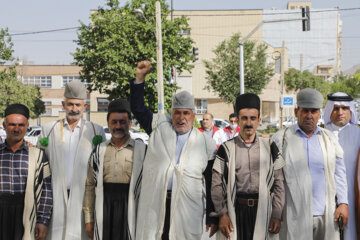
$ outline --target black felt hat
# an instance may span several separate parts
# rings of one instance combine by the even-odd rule
[[[10,104],[5,110],[5,117],[6,117],[11,114],[20,114],[24,116],[28,119],[29,117],[29,110],[25,105],[21,104]]]
[[[241,109],[248,108],[254,108],[258,110],[260,113],[260,99],[256,94],[250,93],[246,93],[238,96],[236,99],[235,109],[237,114],[238,114]]]
[[[130,104],[127,100],[123,99],[116,99],[111,102],[110,103],[108,107],[108,113],[109,113],[118,112],[116,113],[126,112],[130,114],[131,114],[131,111]]]

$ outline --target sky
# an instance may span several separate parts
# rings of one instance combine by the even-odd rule
[[[12,0],[10,1],[2,0],[0,7],[0,28],[8,28],[11,34],[74,27],[79,27],[79,20],[85,23],[89,23],[89,18],[90,10],[95,9],[106,4],[106,0],[30,0]],[[21,60],[28,61],[40,65],[67,65],[74,61],[70,53],[75,51],[77,44],[73,42],[77,37],[76,30],[68,30],[59,32],[18,36],[13,36],[12,39],[14,44],[15,56]],[[288,1],[282,0],[253,0],[251,1],[239,0],[173,0],[173,6],[175,10],[197,10],[260,9],[285,9]],[[360,9],[349,11],[341,11],[341,18],[343,22],[342,31],[342,63],[342,70],[346,70],[357,64],[360,64]],[[312,8],[327,8],[338,7],[341,9],[356,8],[360,8],[360,0],[317,0],[312,2]],[[167,1],[170,6],[170,0]],[[126,1],[119,1],[123,3]]]

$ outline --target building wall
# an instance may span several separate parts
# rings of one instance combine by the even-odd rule
[[[183,15],[187,16],[191,30],[190,35],[195,42],[194,46],[198,48],[199,56],[199,60],[195,62],[194,67],[191,74],[187,73],[177,77],[177,81],[182,90],[187,90],[193,93],[196,100],[203,100],[207,101],[207,112],[211,113],[217,118],[227,119],[229,114],[233,112],[233,105],[222,101],[216,93],[204,89],[207,82],[205,68],[202,60],[209,60],[215,57],[213,51],[220,42],[231,37],[234,33],[240,33],[244,37],[248,35],[263,19],[263,10],[216,10],[212,11],[174,11],[175,16]],[[270,121],[274,121],[280,117],[279,103],[280,99],[280,74],[276,73],[260,96],[261,100],[271,109],[271,113],[267,114]],[[280,52],[281,43],[278,45],[269,45],[267,52],[268,58],[268,64],[275,64],[275,59],[273,58],[274,52]],[[261,26],[253,35],[249,40],[256,40],[258,43],[263,42],[263,31]],[[288,66],[287,49],[285,56],[285,70]],[[197,117],[202,117],[202,114],[197,114]]]
[[[67,65],[20,65],[16,67],[18,75],[18,80],[21,81],[26,77],[43,76],[51,76],[51,87],[47,88],[41,87],[40,91],[42,95],[42,99],[45,103],[45,107],[47,110],[51,109],[51,114],[46,114],[42,115],[39,119],[30,119],[30,125],[41,125],[53,121],[64,118],[65,117],[65,113],[62,106],[62,102],[64,99],[64,91],[63,76],[72,78],[80,76],[81,67],[77,66]],[[97,102],[98,98],[107,98],[107,95],[101,93],[94,91],[88,94],[88,98],[86,101],[90,106],[84,114],[83,118],[86,119],[91,120],[92,115],[98,124],[104,125],[104,120],[100,118],[104,113],[96,114],[91,113],[98,111],[98,106]],[[8,66],[0,66],[0,71],[6,68]],[[106,118],[105,121],[106,124]]]
[[[195,41],[194,46],[198,48],[199,56],[198,54],[199,60],[194,63],[194,68],[191,73],[192,81],[192,85],[191,90],[195,97],[201,99],[218,99],[217,94],[208,91],[204,89],[207,81],[206,80],[205,67],[202,60],[208,60],[215,57],[213,51],[220,42],[231,37],[234,34],[240,32],[242,36],[246,36],[254,27],[262,21],[262,10],[220,10],[206,11],[198,10],[188,11],[176,10],[174,12],[174,16],[184,15],[188,17],[188,22],[191,28],[191,38]],[[260,29],[249,39],[262,39],[262,30]]]

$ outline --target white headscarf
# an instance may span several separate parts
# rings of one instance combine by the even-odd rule
[[[334,107],[334,105],[338,105],[343,106],[350,107],[351,115],[350,123],[355,124],[357,124],[357,113],[355,107],[354,101],[336,101],[328,100],[328,101],[325,108],[324,115],[324,121],[325,125],[331,123],[331,121],[330,117]],[[345,97],[350,96],[347,94],[342,92],[338,92],[331,95],[334,97]]]

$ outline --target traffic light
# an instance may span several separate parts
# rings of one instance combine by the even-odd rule
[[[192,52],[194,56],[194,61],[193,59],[194,62],[198,60],[199,60],[198,54],[199,56],[198,49],[197,47],[193,47],[193,51]]]
[[[302,30],[305,31],[310,31],[310,9],[307,5],[305,8],[302,8],[302,19],[303,17],[302,24]]]

